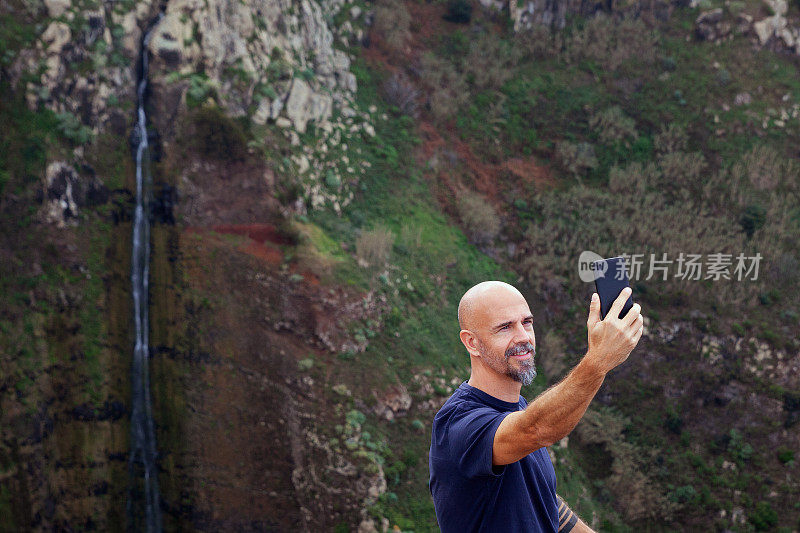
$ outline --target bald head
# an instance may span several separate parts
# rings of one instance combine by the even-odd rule
[[[524,297],[516,288],[509,284],[501,281],[484,281],[468,289],[461,298],[458,309],[458,317],[459,325],[462,330],[473,329],[483,323],[491,310],[501,307],[513,302],[525,301]]]

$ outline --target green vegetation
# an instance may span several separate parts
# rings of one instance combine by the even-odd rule
[[[354,243],[363,228],[386,227],[395,238],[387,270],[368,274],[367,284],[390,297],[391,305],[366,352],[342,358],[375,370],[389,363],[384,379],[406,382],[432,368],[448,380],[466,377],[461,347],[441,317],[453,316],[455,300],[470,280],[499,276],[513,282],[520,275],[533,288],[554,277],[564,280],[569,302],[556,323],[570,340],[582,338],[579,320],[585,312],[582,288],[574,282],[574,260],[580,250],[588,249],[610,256],[620,252],[667,253],[674,261],[681,252],[710,254],[721,251],[796,261],[796,236],[800,227],[785,215],[797,198],[796,175],[778,138],[746,143],[731,125],[734,111],[720,121],[729,133],[718,135],[708,105],[747,90],[757,94],[748,77],[729,65],[734,50],[750,49],[744,39],[722,50],[700,43],[685,45],[684,34],[666,25],[655,32],[639,21],[577,20],[560,35],[533,30],[531,34],[509,37],[481,30],[472,42],[458,30],[440,36],[440,46],[422,55],[420,83],[427,93],[429,117],[442,128],[453,118],[460,139],[487,162],[526,155],[545,165],[554,158],[561,166],[550,165],[556,184],[545,191],[497,176],[499,202],[488,203],[486,196],[458,192],[447,206],[455,214],[447,221],[424,199],[438,184],[430,168],[416,168],[401,156],[419,141],[408,135],[410,118],[388,110],[391,120],[377,129],[382,159],[372,159],[375,146],[364,152],[375,170],[361,181],[362,193],[340,219],[321,212],[310,217],[346,243]],[[564,450],[555,450],[574,468],[563,467],[564,489],[581,511],[598,516],[605,531],[672,520],[680,514],[715,517],[721,508],[731,512],[730,490],[764,482],[756,472],[765,460],[760,438],[728,427],[718,448],[689,451],[688,446],[699,438],[692,415],[675,404],[665,413],[649,382],[633,380],[621,386],[614,414],[599,410],[608,419]],[[746,284],[723,279],[712,283],[642,279],[635,295],[660,321],[671,320],[686,303],[739,320],[742,308],[759,317],[759,299],[780,276],[782,286],[796,283],[777,271]],[[403,529],[425,530],[436,527],[418,516],[431,516],[426,489],[401,461],[388,466],[390,487],[375,511]],[[484,245],[507,238],[521,245],[509,266],[466,253],[470,241]],[[467,58],[476,41],[500,66],[493,85],[480,78],[481,64]],[[362,106],[377,102],[378,77],[355,62]],[[614,458],[612,474],[582,475],[592,470],[590,449],[603,444]],[[773,526],[769,505],[739,499],[753,527]],[[427,446],[399,432],[391,444],[423,458]],[[470,170],[463,159],[449,165],[464,182],[471,183]],[[713,461],[714,450],[722,450],[735,471]],[[388,189],[384,183],[402,174],[404,187]],[[709,57],[718,57],[725,68],[708,70]],[[702,331],[715,331],[719,324],[697,322]],[[720,378],[710,374],[697,378],[708,386]],[[581,340],[571,340],[566,350],[578,352]],[[778,459],[783,464],[794,460],[785,449]],[[677,22],[697,16],[679,10]],[[456,222],[468,239],[449,231]],[[431,276],[444,276],[447,283],[431,284]],[[411,419],[409,434],[425,420]],[[746,381],[740,366],[729,371]],[[636,491],[625,490],[631,479],[638,483]],[[449,395],[448,388],[435,385],[438,394]],[[469,218],[476,212],[489,218],[482,221]],[[476,238],[477,227],[492,238]],[[442,261],[453,267],[439,275]],[[492,212],[504,213],[499,225]],[[673,446],[664,448],[665,433]],[[671,372],[682,375],[677,362]],[[442,294],[434,307],[428,303]]]
[[[672,21],[651,26],[640,19],[571,17],[563,32],[538,27],[518,34],[464,0],[439,1],[445,20],[430,33],[404,3],[377,2],[372,37],[393,66],[384,70],[353,47],[358,111],[370,110],[376,135],[353,135],[309,185],[293,159],[320,134],[312,123],[294,148],[276,127],[231,118],[212,103],[218,90],[203,72],[169,76],[167,81],[185,84],[188,109],[175,144],[214,163],[247,167],[261,153],[275,181],[274,197],[286,208],[309,212],[282,220],[279,271],[289,285],[363,291],[365,315],[341,325],[355,344],[338,354],[300,351],[287,367],[314,381],[335,404],[335,420],[319,420],[325,443],[369,474],[383,473],[389,486],[368,511],[405,531],[436,531],[426,462],[432,408],[468,375],[468,360],[456,334],[456,305],[464,290],[481,279],[505,279],[542,304],[547,318],[537,323],[546,369],[524,393],[529,400],[564,374],[584,350],[587,287],[576,279],[575,261],[579,252],[657,254],[762,254],[758,281],[650,279],[645,268],[634,282],[635,296],[656,326],[684,328],[665,343],[647,339],[647,351],[607,378],[606,389],[569,440],[553,446],[560,491],[578,513],[606,531],[713,529],[765,530],[796,527],[799,488],[786,474],[796,463],[797,442],[773,443],[779,431],[796,435],[800,398],[785,378],[767,373],[777,363],[747,341],[751,336],[792,355],[796,349],[800,217],[797,154],[798,119],[785,111],[800,98],[796,64],[767,50],[755,52],[745,35],[723,43],[685,42],[699,10],[675,8]],[[37,197],[47,162],[73,160],[80,151],[108,189],[123,189],[131,172],[128,142],[102,132],[96,138],[76,114],[29,110],[21,94],[2,84],[0,97],[0,192],[3,196],[3,249],[25,251],[0,267],[2,391],[29,418],[47,408],[50,372],[69,373],[62,411],[90,419],[126,387],[111,383],[115,352],[125,345],[125,299],[113,288],[126,280],[123,228],[111,226],[112,214],[125,218],[125,199],[81,210],[78,230],[67,228],[56,238],[36,223]],[[159,436],[172,453],[163,465],[174,473],[181,447],[184,366],[166,358],[155,365],[157,410],[164,416]],[[37,35],[31,24],[0,14],[0,69],[9,69],[19,49],[31,45]],[[294,77],[314,82],[312,69],[294,69],[276,48],[264,78],[252,88],[256,99],[277,97],[279,87]],[[388,420],[374,416],[377,392],[401,383],[413,400],[409,413]],[[105,453],[80,444],[98,442],[69,427],[62,456],[89,464]],[[222,311],[221,299],[201,291],[185,294],[186,313],[199,321]],[[730,343],[712,355],[699,353],[695,337],[725,333],[745,340],[735,351]],[[119,53],[98,44],[76,72],[123,62]],[[167,346],[173,339],[167,307],[156,310],[156,337]],[[0,441],[0,477],[22,472],[8,445]],[[0,515],[22,519],[12,492],[1,484]],[[335,159],[343,157],[369,163],[369,172],[350,177]],[[173,501],[189,501],[175,473],[165,491]],[[242,86],[253,81],[239,62],[224,72]],[[210,236],[236,249],[248,239],[216,232]],[[160,234],[155,249],[162,255],[180,246]],[[322,206],[311,206],[308,185],[325,192]],[[413,69],[406,68],[409,50],[421,53]],[[172,280],[164,258],[157,279]],[[86,18],[71,19],[76,30],[86,30]],[[110,29],[117,44],[123,36],[118,25]],[[228,436],[236,426],[220,420]],[[352,202],[334,203],[354,191]]]

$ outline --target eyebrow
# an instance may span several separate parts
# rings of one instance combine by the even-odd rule
[[[515,321],[508,321],[497,325],[493,328],[493,331],[497,331],[501,329],[502,327],[510,325]],[[528,315],[522,319],[523,322],[529,320],[533,321],[533,315]]]

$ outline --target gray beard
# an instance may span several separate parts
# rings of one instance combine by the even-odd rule
[[[506,375],[526,386],[531,384],[535,378],[537,374],[535,366],[535,348],[531,342],[521,343],[508,349],[505,354],[506,365],[508,369]],[[509,361],[510,357],[529,350],[531,353],[531,358],[521,363],[522,365],[521,369],[515,370],[511,365]]]
[[[536,353],[535,348],[530,342],[525,344],[517,345],[507,350],[504,355],[505,363],[505,369],[500,368],[502,359],[497,359],[490,365],[497,371],[506,375],[525,386],[530,385],[537,375],[535,364],[535,357]],[[510,361],[511,356],[526,350],[530,350],[531,354],[531,359],[521,362],[521,368],[518,370],[512,367]],[[485,356],[489,354],[484,345],[480,342],[480,350]]]
[[[507,375],[524,386],[530,385],[537,375],[535,364],[534,355],[533,353],[530,360],[523,362],[523,367],[519,370],[512,368],[509,363],[506,374]],[[506,360],[508,364],[508,356]]]

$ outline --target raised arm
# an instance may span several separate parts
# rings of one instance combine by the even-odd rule
[[[640,339],[643,329],[643,320],[638,303],[634,305],[624,318],[620,319],[618,315],[631,292],[631,288],[625,288],[615,301],[605,319],[600,321],[600,304],[598,294],[593,294],[587,321],[588,337],[588,350],[583,358],[562,381],[543,392],[526,409],[507,415],[497,429],[493,443],[493,464],[502,465],[515,462],[543,446],[550,446],[568,434],[577,424],[601,385],[608,372],[625,361]]]

